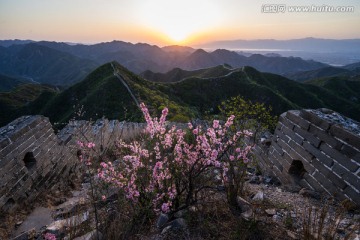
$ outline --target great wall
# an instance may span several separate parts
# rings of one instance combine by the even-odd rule
[[[100,120],[91,125],[85,121],[75,121],[71,122],[56,135],[48,118],[41,116],[23,116],[8,124],[7,126],[0,128],[0,176],[1,180],[0,189],[0,210],[6,212],[12,211],[22,204],[30,203],[35,200],[37,196],[43,192],[49,190],[57,181],[66,181],[73,174],[75,174],[78,166],[78,161],[76,156],[77,150],[76,140],[90,139],[98,146],[106,145],[120,137],[127,139],[139,135],[144,125],[140,123],[131,123],[115,121]]]
[[[265,145],[256,147],[255,151],[259,161],[260,169],[278,177],[282,184],[296,184],[302,187],[333,196],[339,200],[349,199],[360,206],[360,132],[359,134],[360,125],[356,122],[344,117],[337,113],[327,109],[321,109],[319,110],[311,110],[289,111],[281,115],[273,136]]]
[[[336,121],[333,116],[342,118],[340,115],[329,110],[302,110],[300,111],[289,111],[281,115],[274,134],[265,144],[256,146],[255,151],[259,165],[262,171],[275,176],[284,184],[293,184],[333,196],[340,200],[348,199],[360,206],[360,127],[357,122],[351,120],[347,123]],[[2,212],[8,212],[25,203],[30,204],[41,193],[52,187],[55,182],[64,181],[77,171],[78,163],[76,152],[76,139],[90,139],[99,146],[110,144],[117,138],[132,138],[139,135],[145,124],[103,120],[100,120],[91,125],[84,121],[77,121],[71,122],[56,135],[48,118],[41,116],[23,116],[0,129],[0,208]]]

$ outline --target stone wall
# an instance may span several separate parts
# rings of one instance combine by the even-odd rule
[[[360,140],[359,123],[346,118],[337,113],[327,109],[320,110],[311,110],[289,111],[281,115],[274,134],[271,139],[267,144],[257,146],[255,150],[259,163],[261,169],[269,174],[274,175],[284,184],[301,185],[299,186],[334,196],[339,200],[349,199],[360,206]]]
[[[356,122],[350,121],[344,125],[344,121],[337,122],[330,118],[336,113],[323,113],[312,110],[303,110],[299,111],[289,111],[281,115],[274,135],[266,146],[257,146],[255,150],[262,170],[278,177],[283,184],[296,184],[314,190],[336,196],[340,200],[347,198],[360,205],[360,133]],[[14,209],[21,203],[32,203],[40,193],[50,188],[61,179],[66,179],[71,173],[75,173],[78,166],[78,161],[76,157],[77,148],[76,141],[79,140],[95,142],[97,150],[111,146],[115,140],[121,138],[127,140],[137,137],[146,126],[141,123],[133,123],[103,120],[99,120],[94,123],[83,121],[74,121],[69,124],[56,135],[48,119],[42,116],[23,116],[0,129],[0,210],[7,211]]]
[[[7,212],[17,207],[22,203],[30,203],[34,201],[39,194],[51,188],[57,182],[61,179],[67,179],[71,173],[75,173],[78,166],[78,161],[76,155],[78,149],[76,142],[78,140],[95,142],[98,150],[102,147],[106,147],[112,144],[116,139],[120,138],[128,140],[139,135],[145,124],[102,120],[92,123],[84,121],[74,121],[69,124],[56,135],[48,118],[41,116],[24,116],[17,119],[4,127],[0,128],[0,210]]]
[[[0,129],[0,177],[1,181],[0,186],[0,209],[6,211],[13,210],[19,203],[26,202],[32,202],[42,191],[50,186],[57,180],[59,176],[66,176],[72,171],[75,166],[73,156],[60,139],[55,135],[51,125],[47,118],[40,116],[25,116],[17,119],[6,126]]]

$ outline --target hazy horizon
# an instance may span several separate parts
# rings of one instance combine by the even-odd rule
[[[172,45],[185,45],[192,46],[215,41],[232,40],[239,40],[274,39],[278,40],[297,39],[310,37],[328,39],[360,39],[360,33],[354,30],[360,28],[360,2],[353,0],[334,0],[330,2],[324,2],[279,0],[276,3],[232,0],[223,1],[217,0],[199,0],[195,1],[187,0],[180,1],[162,0],[135,0],[131,1],[107,0],[103,1],[95,0],[55,0],[51,1],[35,0],[0,0],[0,39],[29,39],[37,41],[41,40],[89,44],[119,40],[134,43],[142,42],[161,46]],[[291,7],[301,7],[295,11]]]

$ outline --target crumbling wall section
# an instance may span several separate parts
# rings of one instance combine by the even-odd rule
[[[24,116],[17,119],[6,126],[0,129],[0,210],[9,211],[17,207],[19,203],[24,203],[31,202],[43,191],[49,188],[56,181],[61,177],[66,177],[76,166],[73,155],[62,141],[56,136],[48,119],[42,116]]]
[[[311,110],[289,111],[280,116],[279,122],[268,146],[262,145],[256,147],[255,152],[259,161],[259,165],[262,170],[278,177],[281,182],[285,184],[297,184],[303,187],[334,196],[340,200],[349,199],[360,206],[360,140],[359,123],[344,117],[337,113],[327,109],[320,110]]]
[[[77,141],[90,141],[96,143],[96,150],[112,146],[117,139],[131,140],[140,135],[145,126],[144,123],[121,122],[114,120],[101,119],[95,122],[83,121],[72,121],[56,135],[48,118],[41,116],[24,116],[17,119],[4,127],[0,128],[0,210],[7,212],[13,210],[23,203],[31,203],[43,192],[47,190],[62,179],[67,180],[71,173],[76,173],[79,163],[76,155],[78,148]]]

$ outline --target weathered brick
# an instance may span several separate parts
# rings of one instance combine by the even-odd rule
[[[275,151],[272,155],[273,156],[268,158],[271,159],[272,163],[277,166],[277,167],[282,173],[283,169],[283,162],[281,160],[282,156],[280,155]]]
[[[283,126],[282,127],[281,129],[283,129],[284,126],[290,129],[291,130],[293,130],[294,126],[295,128],[295,123],[294,123],[284,116],[282,119],[279,119],[279,122],[281,122]]]
[[[293,160],[294,160],[288,153],[284,153],[284,154],[280,160],[281,162],[281,164],[283,164],[285,169],[286,169],[287,172],[288,170],[289,169],[291,165]]]
[[[267,166],[264,161],[263,159],[257,159],[257,165],[258,165],[261,172],[262,172],[266,171],[267,167]]]
[[[0,141],[0,150],[4,149],[6,147],[11,143],[10,139],[6,138],[2,138]]]
[[[346,144],[343,144],[343,145],[340,150],[341,153],[344,154],[355,161],[360,164],[360,152],[352,147]]]
[[[31,128],[28,126],[24,126],[23,128],[19,129],[18,129],[10,135],[9,136],[10,140],[13,142],[17,141],[18,138],[25,135],[30,131],[31,131]]]
[[[321,118],[314,113],[306,110],[301,110],[300,112],[300,116],[301,116],[306,120],[312,123],[320,128],[324,130],[328,130],[329,129],[331,125],[328,121]]]
[[[282,132],[292,140],[296,142],[301,145],[304,139],[303,137],[286,127],[285,126],[282,130]]]
[[[332,168],[333,171],[337,174],[342,177],[349,172],[348,170],[339,164],[338,163],[334,163],[333,167]]]
[[[282,156],[284,152],[283,151],[283,150],[278,144],[273,142],[271,145],[271,147],[272,147]]]
[[[312,190],[316,190],[304,179],[302,179],[299,181],[299,185],[304,188]]]
[[[318,171],[317,170],[314,174],[314,178],[316,178],[319,183],[324,187],[326,191],[332,195],[338,194],[340,191],[340,189],[339,189],[331,182],[321,173]]]
[[[310,153],[317,158],[320,162],[329,167],[331,167],[332,166],[334,162],[333,159],[332,159],[328,157],[318,149],[316,148],[308,142],[306,141],[304,141],[303,144],[304,148]]]
[[[356,135],[345,129],[339,125],[334,125],[329,129],[330,134],[344,141],[360,150],[360,136]]]
[[[324,153],[328,155],[335,160],[348,169],[352,172],[354,172],[360,167],[355,163],[353,162],[347,157],[336,150],[332,148],[327,144],[326,143],[322,143],[320,146],[320,148]]]
[[[53,129],[49,128],[44,128],[47,124],[45,123],[41,123],[45,126],[43,127],[36,128],[39,130],[35,132],[34,135],[34,136],[36,139],[37,140],[43,137],[47,134],[50,129],[50,131]]]
[[[312,163],[317,170],[321,173],[328,179],[338,187],[341,189],[344,189],[348,184],[340,177],[334,174],[333,170],[326,167],[322,164],[315,158],[314,158],[312,162]],[[341,176],[343,175],[338,174]]]
[[[313,145],[313,146],[318,147],[319,147],[321,140],[316,137],[312,134],[304,130],[297,126],[295,126],[294,131],[300,135],[302,137]]]
[[[303,177],[312,187],[312,188],[321,193],[323,193],[325,190],[324,189],[316,179],[311,175],[307,173],[305,173]]]
[[[293,149],[291,149],[288,154],[289,154],[292,160],[302,160],[301,156]]]
[[[312,124],[311,124],[309,128],[309,132],[313,134],[314,136],[318,138],[322,141],[325,142],[334,148],[338,150],[340,150],[343,144],[328,133],[322,129]]]
[[[280,179],[281,183],[286,184],[290,184],[291,182],[289,178],[288,179],[288,175],[283,174],[275,165],[272,169],[273,172],[276,177]]]
[[[326,177],[340,189],[344,189],[348,184],[341,178],[336,175],[332,172],[331,171],[326,174],[324,174]]]
[[[282,131],[276,130],[275,131],[274,135],[277,136],[284,141],[287,142],[291,140],[290,137],[286,136]]]
[[[279,160],[280,158],[281,160],[281,158],[284,154],[284,152],[283,151],[279,152],[278,151],[277,149],[272,147],[271,150],[272,148],[272,153],[270,154],[275,154]]]
[[[38,115],[34,116],[31,117],[33,117],[32,122],[27,125],[31,128],[33,128],[42,122],[47,121],[45,122],[49,122],[49,119],[44,117],[45,116]]]
[[[305,150],[303,146],[299,145],[300,144],[293,142],[295,141],[290,141],[289,144],[293,149],[294,150],[295,150],[297,154],[301,156],[302,159],[309,162],[313,157],[313,155],[309,153],[309,152]]]
[[[18,145],[14,143],[9,144],[7,147],[6,147],[1,150],[0,154],[1,158],[5,157],[15,149],[16,149]]]
[[[0,170],[3,171],[3,169],[1,168],[3,168],[7,165],[12,161],[15,159],[7,158],[1,158],[0,161]]]
[[[342,175],[343,179],[359,190],[360,190],[360,178],[359,178],[355,175],[351,173],[346,173]]]
[[[12,160],[8,162],[5,166],[1,168],[0,176],[1,177],[2,177],[1,175],[6,174],[13,173],[14,170],[18,169],[23,165],[21,165],[22,163],[16,158],[12,158],[14,159],[10,159]]]
[[[28,138],[28,139],[18,146],[19,147],[15,150],[14,151],[17,156],[22,157],[26,154],[25,153],[30,151],[31,152],[33,147],[36,140],[34,136],[32,136]]]
[[[354,190],[352,187],[349,186],[344,189],[344,193],[350,198],[358,205],[360,205],[360,193]]]
[[[304,119],[299,115],[301,113],[298,111],[292,110],[287,112],[286,117],[291,120],[291,121],[305,130],[308,130],[310,125],[310,122]]]
[[[278,144],[283,150],[284,151],[288,153],[291,151],[291,147],[286,143],[285,143],[283,139],[279,139]]]

